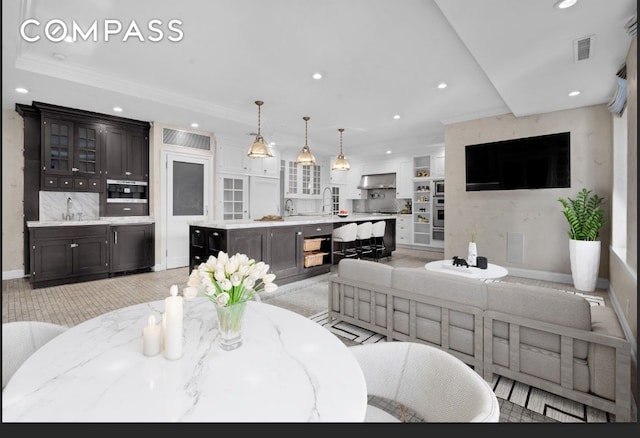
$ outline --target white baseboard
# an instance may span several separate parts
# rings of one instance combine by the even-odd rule
[[[154,271],[161,271],[166,270],[166,264],[157,264],[152,267],[153,272]]]
[[[571,285],[573,284],[573,280],[572,275],[559,273],[535,270],[531,270],[519,268],[507,267],[509,275],[533,279],[550,281],[564,283]],[[598,278],[596,284],[596,288],[601,289],[607,289],[609,286],[609,281],[605,278]]]
[[[21,278],[27,277],[27,275],[25,275],[24,271],[20,269],[20,270],[3,271],[2,274],[2,280],[16,279]]]

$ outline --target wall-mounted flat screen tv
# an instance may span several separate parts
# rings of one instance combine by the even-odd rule
[[[553,134],[465,146],[466,191],[529,189],[564,188],[570,187],[570,132],[562,132]]]

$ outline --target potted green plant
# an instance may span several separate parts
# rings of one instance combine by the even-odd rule
[[[568,232],[570,247],[571,272],[575,288],[584,291],[591,291],[595,290],[600,261],[601,243],[598,239],[600,230],[606,223],[604,211],[602,207],[603,198],[583,187],[575,199],[567,197],[566,199],[561,197],[557,200],[563,205],[563,213],[569,224],[570,228]]]

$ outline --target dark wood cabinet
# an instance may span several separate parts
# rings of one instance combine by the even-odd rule
[[[146,270],[152,267],[153,263],[154,228],[152,224],[134,224],[130,225],[119,225],[110,227],[110,274],[130,271],[135,271]]]
[[[134,127],[120,126],[113,126],[107,125],[105,129],[106,152],[105,157],[105,174],[107,179],[145,181],[148,180],[149,158],[149,148],[148,129],[142,129]]]
[[[285,278],[299,273],[303,265],[302,247],[303,243],[301,226],[288,226],[284,227],[272,227],[268,229],[270,245],[268,263],[270,264],[271,272],[276,275],[276,278],[281,280]]]
[[[233,230],[227,230],[227,252],[230,256],[237,253],[246,254],[250,259],[252,258],[258,261],[263,261],[269,263],[267,256],[267,239],[268,237],[267,228],[252,228]]]
[[[102,176],[101,159],[104,128],[99,123],[83,122],[63,119],[46,112],[41,115],[42,122],[41,155],[42,168],[41,185],[41,190],[82,191],[88,191],[99,192],[102,188],[101,180]]]
[[[34,288],[73,282],[91,280],[106,277],[109,269],[108,256],[108,226],[97,225],[93,226],[67,226],[34,228],[30,230],[30,278]]]

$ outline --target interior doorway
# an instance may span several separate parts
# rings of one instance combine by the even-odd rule
[[[164,235],[166,244],[166,269],[189,266],[189,224],[198,221],[204,221],[209,219],[209,208],[213,186],[211,157],[206,157],[170,152],[163,152],[165,177],[164,193],[166,198]]]

